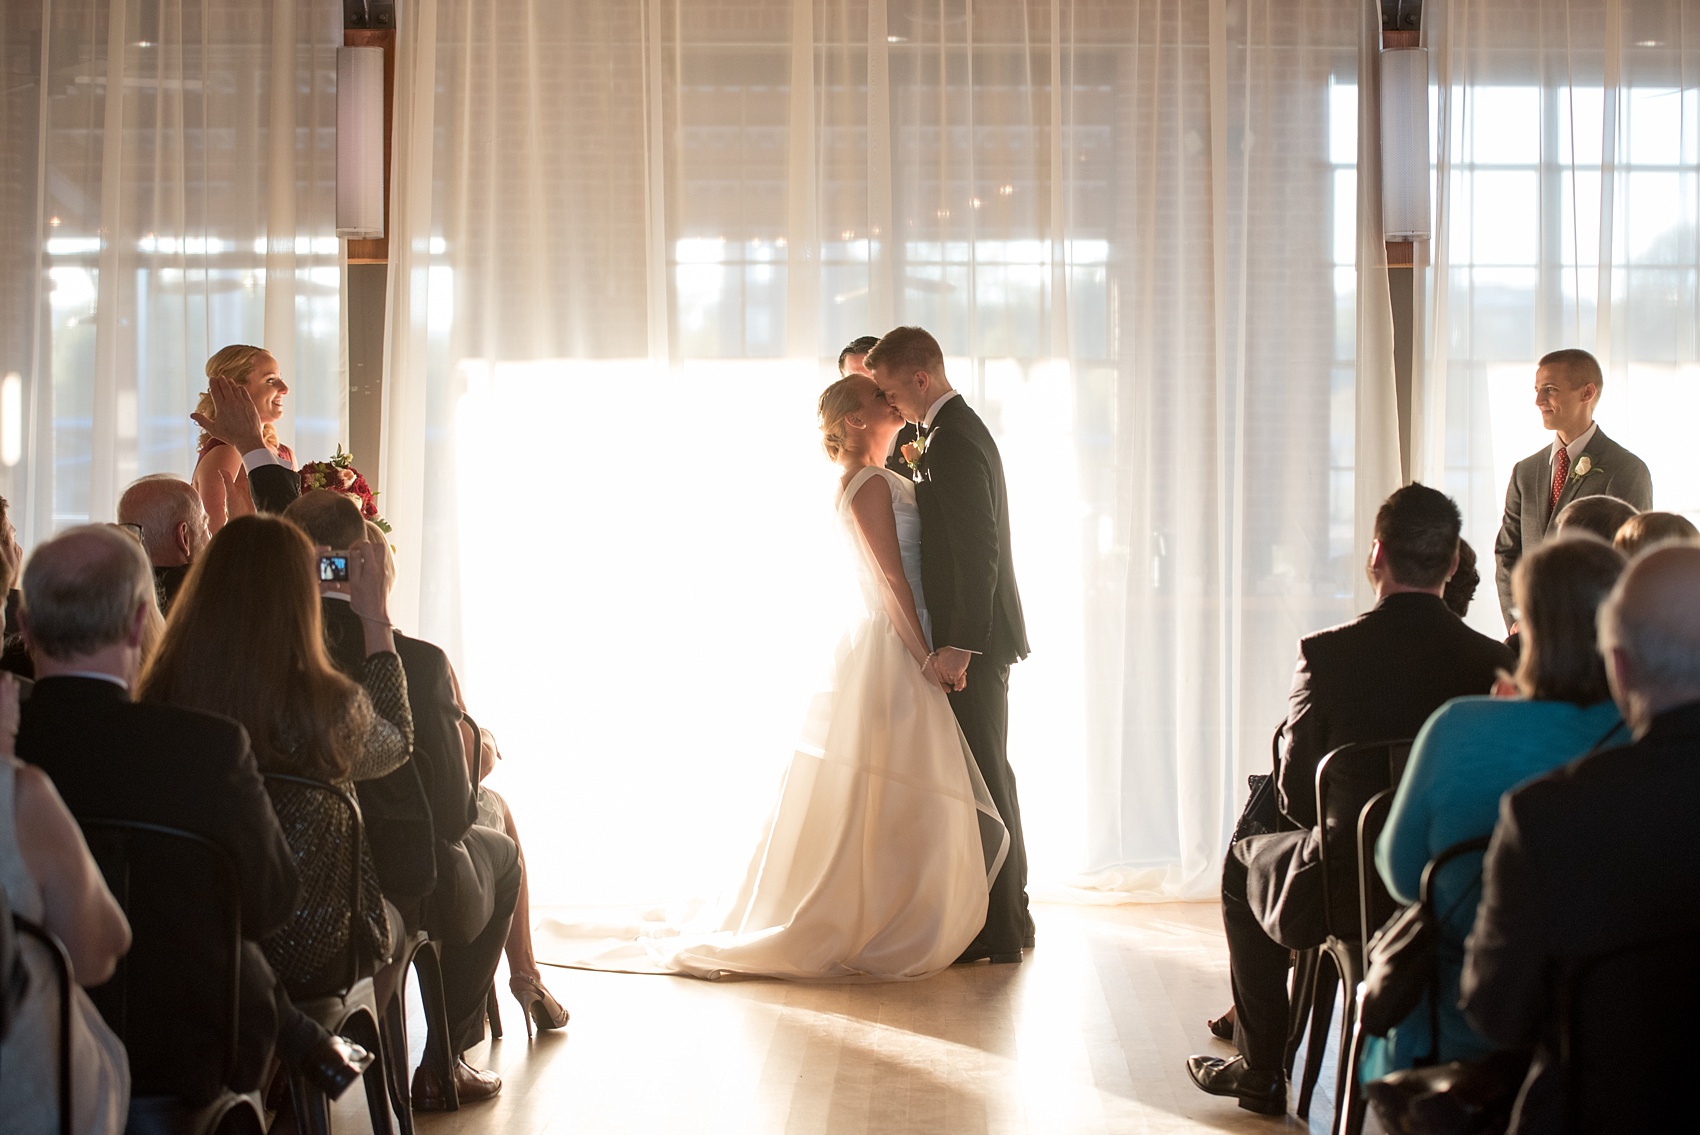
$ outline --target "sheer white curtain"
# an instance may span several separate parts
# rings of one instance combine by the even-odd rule
[[[1577,345],[1597,354],[1607,375],[1598,418],[1604,430],[1646,460],[1653,474],[1655,506],[1700,517],[1700,482],[1692,472],[1691,424],[1700,414],[1700,71],[1700,14],[1680,0],[1547,0],[1513,10],[1486,0],[1434,0],[1423,8],[1434,76],[1438,221],[1432,270],[1426,290],[1428,361],[1415,398],[1420,475],[1443,482],[1465,508],[1467,536],[1481,552],[1491,550],[1512,465],[1550,440],[1532,406],[1535,362],[1547,351]],[[1491,591],[1485,588],[1471,619],[1487,630],[1502,626]]]
[[[1139,2],[1085,6],[1062,0],[748,0],[730,4],[419,0],[400,25],[383,491],[401,552],[400,618],[455,654],[472,711],[499,736],[509,761],[492,782],[514,800],[540,903],[660,898],[715,884],[754,837],[849,596],[812,409],[843,343],[903,322],[929,326],[945,346],[951,376],[999,437],[1011,488],[1016,560],[1035,653],[1012,676],[1011,743],[1035,876],[1123,897],[1208,897],[1247,772],[1267,769],[1269,733],[1284,712],[1297,638],[1355,610],[1370,508],[1396,481],[1390,330],[1379,232],[1357,223],[1376,179],[1358,179],[1360,71],[1378,25],[1374,2]]]
[[[339,245],[334,232],[335,49],[341,39],[341,7],[333,0],[276,0],[242,7],[199,0],[9,0],[0,21],[0,435],[0,489],[15,505],[25,546],[69,524],[110,519],[121,487],[139,474],[192,469],[195,429],[188,420],[211,352],[230,342],[261,343],[275,354],[295,392],[279,433],[306,458],[328,455],[346,434],[341,354]]]

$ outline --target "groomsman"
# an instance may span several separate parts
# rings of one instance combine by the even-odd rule
[[[990,890],[986,925],[958,962],[1020,963],[1023,948],[1033,945],[1033,923],[1027,909],[1025,852],[1014,776],[1007,759],[1008,668],[1030,652],[1013,567],[1005,480],[999,452],[985,424],[949,384],[939,343],[921,328],[900,327],[883,336],[861,362],[895,408],[917,427],[923,448],[912,469],[905,461],[900,471],[914,477],[921,520],[922,588],[932,623],[934,652],[929,664],[949,695],[952,707],[1010,837],[1009,854]]]
[[[1558,513],[1577,497],[1605,494],[1620,498],[1642,512],[1652,508],[1652,482],[1646,465],[1631,452],[1606,437],[1593,420],[1603,386],[1603,373],[1595,357],[1581,349],[1562,349],[1545,355],[1538,363],[1535,381],[1535,401],[1545,428],[1554,432],[1554,441],[1516,464],[1508,487],[1503,522],[1495,546],[1496,578],[1505,624],[1509,630],[1516,622],[1511,591],[1511,573],[1519,559],[1547,536]]]

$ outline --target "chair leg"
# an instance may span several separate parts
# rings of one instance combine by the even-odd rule
[[[1313,949],[1298,952],[1294,963],[1289,996],[1289,1012],[1288,1031],[1283,1065],[1286,1076],[1291,1079],[1297,1053],[1310,1017],[1316,986],[1316,980],[1320,951]]]
[[[296,1130],[304,1135],[330,1135],[330,1114],[328,1097],[303,1077],[292,1073],[288,1077],[289,1092],[295,1116]]]
[[[373,1135],[394,1135],[389,1102],[389,1081],[386,1056],[378,1023],[369,1013],[363,1009],[354,1013],[346,1020],[342,1031],[349,1039],[368,1048],[374,1055],[375,1066],[362,1076]]]
[[[1334,1125],[1334,1135],[1361,1135],[1366,1115],[1367,1101],[1358,1080],[1364,1040],[1361,1018],[1363,990],[1360,982],[1354,995],[1347,1002],[1351,1017],[1350,1030],[1342,1033],[1340,1083],[1337,1087],[1336,1121]]]
[[[450,1050],[445,1000],[442,987],[440,957],[434,945],[427,945],[418,950],[414,957],[414,967],[419,979],[422,1007],[428,1026],[422,1064],[442,1071],[448,1095],[445,1110],[458,1110],[459,1102],[454,1083],[455,1054]]]
[[[1307,1118],[1314,1089],[1319,1078],[1329,1032],[1332,1022],[1332,1011],[1339,983],[1336,964],[1332,956],[1324,952],[1319,955],[1315,990],[1310,1016],[1305,1063],[1298,1102],[1295,1112],[1300,1118]]]
[[[486,999],[486,1012],[491,1040],[502,1040],[503,1032],[501,1016],[496,987],[493,981]]]
[[[380,1032],[384,1048],[385,1076],[392,1106],[401,1135],[414,1135],[414,1125],[411,1110],[408,1046],[405,997],[406,973],[384,1007],[383,1018],[380,1022]]]

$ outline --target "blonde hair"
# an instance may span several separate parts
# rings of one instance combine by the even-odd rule
[[[232,344],[222,348],[209,358],[205,366],[205,374],[208,379],[222,377],[244,387],[261,357],[271,355],[264,348],[242,344]],[[208,390],[199,396],[196,412],[209,419],[216,420],[215,406]],[[279,443],[273,424],[267,423],[262,428],[264,441],[268,447],[275,449]],[[197,450],[204,450],[211,435],[203,430],[197,442]]]
[[[386,591],[393,590],[397,570],[393,551],[387,534],[373,521],[364,520],[365,541],[377,549],[382,562],[386,585]]]
[[[818,402],[818,411],[823,439],[823,448],[830,461],[837,462],[845,449],[849,434],[846,418],[861,409],[861,399],[856,390],[856,380],[868,381],[865,376],[853,374],[837,380],[824,390]]]
[[[1659,511],[1646,511],[1631,517],[1620,526],[1614,537],[1614,546],[1626,556],[1632,557],[1651,545],[1666,541],[1693,541],[1700,538],[1700,532],[1694,524],[1679,514]]]

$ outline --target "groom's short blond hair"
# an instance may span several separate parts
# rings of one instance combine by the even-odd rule
[[[870,371],[880,367],[897,374],[906,374],[924,370],[937,377],[944,377],[944,358],[939,344],[931,334],[920,327],[900,326],[886,333],[865,356],[862,364]]]

